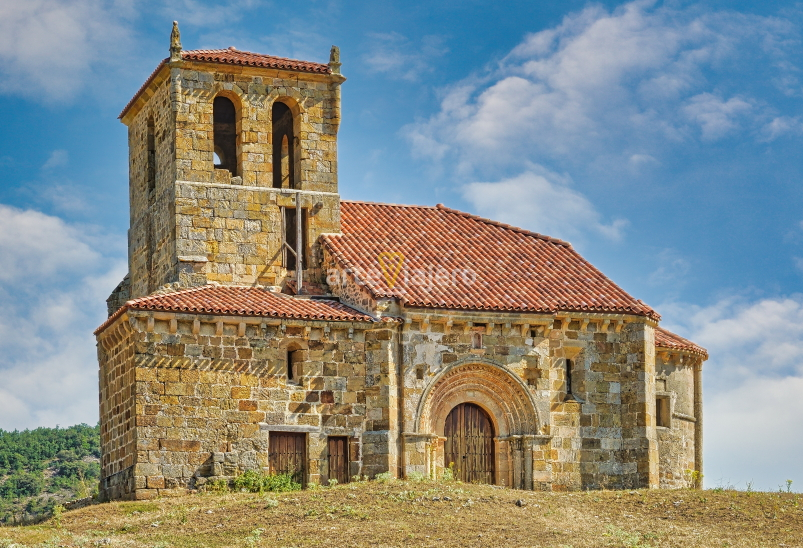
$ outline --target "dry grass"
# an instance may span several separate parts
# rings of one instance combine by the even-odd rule
[[[623,547],[803,547],[803,494],[724,491],[671,491],[653,490],[564,493],[524,492],[479,485],[393,481],[385,483],[363,482],[284,494],[202,494],[145,502],[108,503],[65,513],[59,519],[35,526],[0,528],[0,546],[71,547],[75,546],[194,547],[430,546]]]

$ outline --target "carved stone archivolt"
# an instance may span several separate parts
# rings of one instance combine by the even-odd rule
[[[536,435],[540,433],[540,425],[535,404],[528,389],[518,377],[501,365],[490,361],[475,359],[468,363],[457,363],[444,370],[430,385],[422,395],[417,411],[415,423],[418,433],[428,433],[442,436],[446,417],[455,406],[464,403],[475,403],[484,409],[490,416],[494,424],[495,435],[502,438],[513,435]]]

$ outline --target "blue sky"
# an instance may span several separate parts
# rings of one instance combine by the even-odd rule
[[[127,134],[116,115],[168,50],[171,21],[179,20],[185,49],[229,47],[325,63],[332,43],[341,47],[344,74],[342,123],[339,141],[340,190],[345,198],[401,203],[445,204],[571,241],[586,257],[630,293],[660,310],[664,325],[707,347],[712,355],[705,367],[706,484],[775,489],[789,478],[803,486],[803,308],[803,108],[803,6],[794,2],[478,2],[330,2],[283,3],[258,0],[203,1],[0,0],[0,308],[0,429],[97,421],[95,348],[91,332],[104,318],[104,299],[126,272],[127,186]]]

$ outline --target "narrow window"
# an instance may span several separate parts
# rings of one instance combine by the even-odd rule
[[[147,189],[148,195],[155,191],[156,181],[156,158],[155,135],[155,125],[154,120],[152,117],[148,119],[147,126],[146,149],[147,147],[146,166],[146,171]]]
[[[573,396],[572,383],[573,361],[569,359],[565,359],[565,364],[566,389],[567,399]]]
[[[279,102],[275,102],[272,107],[273,171],[273,187],[278,188],[296,189],[296,185],[294,169],[294,124],[292,112],[286,104]]]
[[[287,350],[287,379],[290,381],[297,382],[301,375],[302,361],[301,353],[298,349]]]
[[[219,96],[214,99],[213,106],[213,124],[214,134],[213,139],[214,149],[214,153],[217,157],[216,160],[215,169],[227,169],[233,176],[237,175],[236,140],[236,113],[234,105],[232,101],[225,97]]]
[[[658,396],[656,399],[656,425],[660,427],[670,427],[670,400],[668,396]]]
[[[284,208],[284,242],[287,244],[283,250],[284,263],[284,267],[289,270],[296,270],[296,258],[295,254],[297,242],[297,210],[294,208]],[[306,247],[307,249],[307,209],[301,209],[301,225],[302,243],[301,247],[302,255],[302,269],[306,265],[308,265]]]

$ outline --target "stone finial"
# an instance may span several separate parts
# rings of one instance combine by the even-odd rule
[[[172,30],[171,34],[170,47],[170,62],[176,62],[181,61],[181,55],[182,47],[180,39],[180,33],[177,21],[174,21]]]
[[[332,74],[340,74],[341,63],[340,60],[340,52],[339,47],[333,45],[330,51],[329,66],[331,70]]]

